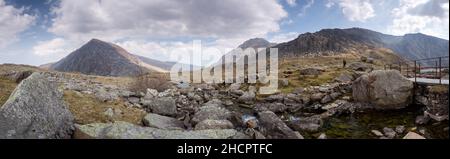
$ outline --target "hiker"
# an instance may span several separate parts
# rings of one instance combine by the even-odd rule
[[[346,60],[344,58],[343,60],[343,68],[345,68],[346,64]]]

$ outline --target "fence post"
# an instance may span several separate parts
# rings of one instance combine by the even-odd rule
[[[409,77],[409,64],[407,64],[406,67],[406,77]]]
[[[442,84],[441,81],[442,76],[441,71],[441,59],[443,58],[439,57],[439,84]]]
[[[414,61],[414,77],[416,84],[417,82],[417,76],[416,78],[417,74],[416,76],[417,72],[417,61]]]
[[[435,67],[436,65],[435,71],[436,69],[435,75],[437,79],[438,75],[438,61],[435,61]]]

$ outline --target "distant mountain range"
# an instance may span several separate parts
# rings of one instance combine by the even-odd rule
[[[96,39],[92,39],[87,43],[64,58],[53,64],[43,66],[53,70],[68,72],[77,72],[90,75],[113,76],[132,76],[141,74],[147,72],[167,72],[174,63],[175,62],[163,62],[131,54],[124,49],[117,45]]]
[[[249,39],[237,47],[242,49],[251,48],[278,48],[279,57],[301,56],[308,55],[319,55],[331,53],[335,54],[346,53],[354,53],[363,55],[367,55],[369,49],[369,56],[385,56],[386,52],[393,60],[388,62],[394,63],[400,61],[404,61],[403,57],[411,60],[444,56],[448,56],[449,50],[449,41],[442,39],[422,34],[409,34],[402,36],[397,36],[389,35],[361,28],[351,28],[349,29],[324,29],[318,32],[301,34],[294,40],[278,44],[272,43],[264,39],[260,38]],[[65,72],[78,72],[91,75],[112,76],[131,76],[140,74],[144,72],[168,72],[176,62],[164,62],[140,56],[134,55],[117,45],[96,39],[92,39],[87,43],[64,58],[55,63],[43,65],[40,67]],[[227,54],[236,55],[237,59],[243,58],[234,50]],[[382,54],[377,54],[381,50]]]
[[[321,52],[345,53],[353,51],[362,46],[372,48],[387,48],[399,55],[403,57],[411,60],[444,56],[448,56],[449,50],[449,41],[442,39],[418,33],[419,34],[407,34],[403,36],[397,36],[389,35],[361,28],[351,28],[349,29],[326,29],[313,33],[307,33],[299,35],[297,38],[291,41],[279,44],[274,47],[279,49],[279,54],[283,56],[296,55],[315,54]]]

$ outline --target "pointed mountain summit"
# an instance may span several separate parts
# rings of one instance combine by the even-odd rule
[[[240,48],[244,49],[251,48],[255,48],[253,49],[262,48],[266,48],[276,45],[273,43],[271,43],[265,39],[261,38],[252,38],[254,39],[250,39],[246,41],[237,47]]]
[[[130,76],[137,75],[149,71],[166,72],[166,69],[161,68],[145,62],[140,59],[144,59],[132,54],[131,54],[124,49],[117,45],[96,39],[93,39],[61,60],[50,66],[50,68],[54,70],[66,72],[77,72],[90,75],[111,76]]]

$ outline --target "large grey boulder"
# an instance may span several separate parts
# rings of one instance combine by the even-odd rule
[[[150,113],[146,115],[143,120],[144,125],[151,127],[162,129],[173,130],[182,130],[184,129],[184,125],[182,121],[177,120],[177,119],[152,113]]]
[[[233,125],[230,121],[226,120],[211,120],[207,119],[209,120],[204,120],[199,123],[195,126],[195,130],[199,130],[214,129],[233,129],[234,127]]]
[[[241,95],[238,99],[239,102],[242,103],[246,104],[250,104],[254,103],[255,99],[256,99],[256,95],[255,92],[249,91],[245,92],[244,91],[243,95]]]
[[[370,66],[360,62],[355,62],[350,64],[349,63],[348,68],[349,68],[355,71],[364,71],[364,72],[373,70],[374,69]]]
[[[260,124],[265,130],[265,136],[275,139],[303,139],[303,138],[299,133],[294,131],[290,128],[274,113],[270,111],[263,111],[265,112],[260,112],[258,113]]]
[[[245,137],[245,135],[233,129],[221,129],[199,130],[192,131],[180,130],[166,130],[148,127],[143,127],[135,125],[130,123],[118,121],[114,123],[96,123],[84,125],[76,125],[76,129],[75,133],[74,138],[81,139],[142,139],[221,139],[236,138]]]
[[[270,111],[274,112],[275,113],[280,113],[285,112],[288,108],[287,106],[281,103],[257,103],[253,109],[254,110],[257,112]]]
[[[57,84],[49,81],[43,73],[34,73],[19,84],[8,100],[0,109],[0,138],[38,139],[59,138],[70,138],[73,131],[73,116],[64,102],[62,98],[63,96],[62,92],[57,89]]]
[[[334,80],[338,82],[344,83],[346,82],[350,82],[354,80],[354,77],[351,75],[347,73],[342,73],[342,74],[335,78]]]
[[[160,97],[156,98],[153,98],[147,102],[143,102],[145,108],[149,109],[152,112],[156,114],[164,115],[173,116],[177,114],[176,103],[174,99],[170,97]]]
[[[207,119],[216,120],[227,120],[231,118],[232,114],[229,110],[226,109],[219,106],[211,105],[207,105],[200,107],[199,111],[195,113],[192,119],[192,122],[195,124]]]
[[[362,102],[369,103],[378,109],[398,109],[403,108],[407,106],[411,103],[413,94],[413,82],[408,80],[397,71],[395,70],[378,70],[362,76],[355,80],[352,85],[353,99],[358,102]]]

